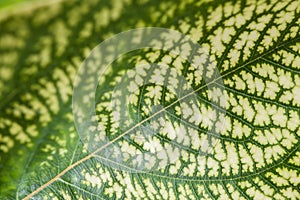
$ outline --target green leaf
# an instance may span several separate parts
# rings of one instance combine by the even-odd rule
[[[27,8],[2,9],[0,14],[0,199],[199,199],[300,199],[300,61],[300,1],[193,1],[137,1],[127,0],[99,1],[84,1],[56,1],[52,3],[27,4]],[[145,48],[125,53],[109,64],[99,80],[93,78],[97,74],[92,67],[84,71],[91,79],[80,79],[79,68],[87,63],[97,65],[98,60],[85,60],[95,46],[118,33],[138,27],[162,27],[180,32],[200,44],[203,57],[196,57],[190,42],[181,42],[162,34],[151,40],[148,32],[133,36],[126,41],[112,47],[109,52],[114,52],[137,40],[157,43],[157,38],[166,38],[163,46],[174,45],[181,54],[177,55],[165,49]],[[73,89],[80,88],[80,81],[91,83],[96,81],[97,87],[95,94],[87,93],[81,96],[83,103],[72,107]],[[80,121],[78,107],[84,108],[90,104],[94,106],[96,113],[88,112],[90,118]],[[200,65],[196,68],[187,59],[187,57]],[[209,72],[214,65],[218,70],[218,74]],[[95,99],[95,104],[90,103],[90,98]]]

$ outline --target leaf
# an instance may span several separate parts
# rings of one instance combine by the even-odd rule
[[[300,68],[299,1],[252,1],[232,1],[228,2],[196,1],[115,1],[99,2],[90,0],[85,2],[63,1],[49,4],[18,8],[14,12],[2,10],[0,16],[0,153],[0,196],[4,199],[27,198],[44,199],[299,199],[300,170],[300,98]],[[97,84],[95,96],[95,113],[89,121],[94,120],[83,129],[76,130],[74,123],[79,119],[73,116],[72,103],[74,84],[79,68],[94,47],[117,33],[138,27],[161,27],[175,30],[198,42],[205,53],[197,62],[205,60],[202,74],[183,58],[164,49],[145,48],[126,53],[110,64]],[[193,55],[190,43],[179,43],[181,55]],[[221,78],[204,80],[209,76],[212,65],[218,69]],[[143,41],[147,39],[147,34],[139,35]],[[82,99],[90,99],[89,95],[82,95]],[[81,131],[86,131],[91,138],[86,137]],[[150,79],[163,80],[158,84]],[[112,52],[122,47],[121,42]],[[85,73],[93,74],[92,68]],[[176,78],[172,79],[171,74],[177,74]],[[156,37],[163,38],[164,34]]]

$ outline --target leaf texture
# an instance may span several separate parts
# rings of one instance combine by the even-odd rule
[[[0,194],[3,199],[19,199],[32,197],[38,199],[300,199],[300,36],[299,31],[300,1],[177,1],[94,1],[64,1],[42,6],[32,6],[29,11],[20,10],[0,18],[0,153]],[[123,55],[110,65],[98,84],[95,96],[95,114],[90,120],[96,122],[97,126],[86,126],[96,144],[92,146],[79,137],[74,125],[72,110],[72,97],[75,78],[81,64],[95,46],[104,40],[120,32],[139,27],[162,27],[179,31],[199,43],[208,56],[203,59],[217,67],[222,81],[211,80],[207,83],[196,69],[182,58],[169,52],[150,48],[133,51]],[[193,95],[182,99],[175,91],[179,91],[183,94],[193,91]],[[188,44],[180,49],[189,56],[192,51]],[[157,85],[154,79],[166,84]],[[185,79],[176,79],[177,75]],[[132,90],[131,95],[125,96]]]

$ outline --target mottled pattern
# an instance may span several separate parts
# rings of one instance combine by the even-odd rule
[[[6,198],[25,197],[68,167],[68,171],[38,193],[36,197],[45,199],[299,199],[300,195],[300,41],[299,27],[300,21],[300,1],[242,1],[238,2],[182,1],[142,1],[120,0],[99,2],[90,0],[83,3],[78,1],[67,1],[36,8],[26,12],[17,12],[0,20],[0,196]],[[121,57],[111,65],[98,87],[96,97],[96,115],[91,120],[98,121],[98,126],[88,128],[95,133],[95,139],[99,141],[105,136],[112,140],[125,132],[127,127],[133,124],[139,127],[113,142],[109,150],[122,155],[121,160],[113,155],[104,157],[101,152],[73,166],[72,164],[90,154],[80,141],[74,126],[71,106],[73,85],[77,71],[84,59],[95,46],[108,37],[125,30],[148,26],[154,26],[170,28],[186,34],[199,43],[210,56],[210,60],[219,70],[224,85],[218,85],[210,92],[198,71],[181,58],[163,51],[148,49],[131,52]],[[124,76],[128,76],[128,90],[133,92],[127,101],[130,112],[124,122],[117,113],[120,102],[111,103],[111,99],[123,94],[114,88]],[[183,100],[177,103],[172,87],[182,87],[176,80],[176,73],[184,77],[189,88],[195,91],[196,101]],[[154,84],[140,85],[145,78],[168,82],[169,88]],[[145,137],[142,133],[147,124],[157,127],[155,135]],[[149,163],[142,167],[132,161],[144,152]],[[152,119],[151,114],[164,108],[164,120]],[[221,102],[214,97],[225,95],[227,101]],[[159,63],[155,68],[148,67],[146,63]],[[208,151],[205,145],[206,141],[214,147]],[[212,123],[218,118],[224,125]],[[227,113],[218,113],[218,109],[225,109]],[[214,103],[219,103],[222,107],[214,107]],[[120,129],[120,123],[126,124]]]

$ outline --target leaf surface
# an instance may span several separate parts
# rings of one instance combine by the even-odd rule
[[[100,2],[91,0],[85,2],[63,1],[45,5],[32,6],[27,10],[19,8],[10,14],[2,12],[0,20],[0,168],[0,198],[19,199],[32,197],[41,199],[299,199],[300,169],[300,36],[299,31],[300,1],[234,1],[224,2],[202,1],[114,1]],[[86,132],[92,133],[93,145],[86,143],[85,138],[80,138],[75,128],[72,110],[72,97],[75,79],[80,66],[95,46],[117,33],[139,27],[164,27],[183,33],[197,42],[208,55],[204,60],[217,67],[222,81],[211,80],[205,81],[197,69],[181,57],[166,51],[148,48],[133,51],[123,55],[109,65],[99,82],[95,95],[95,115],[90,120],[95,122],[98,126],[87,126]],[[180,51],[189,56],[192,51],[188,43]],[[205,68],[202,74],[210,74]],[[138,35],[142,40],[147,35]],[[155,67],[148,63],[156,63]],[[133,92],[126,96],[132,88]]]

